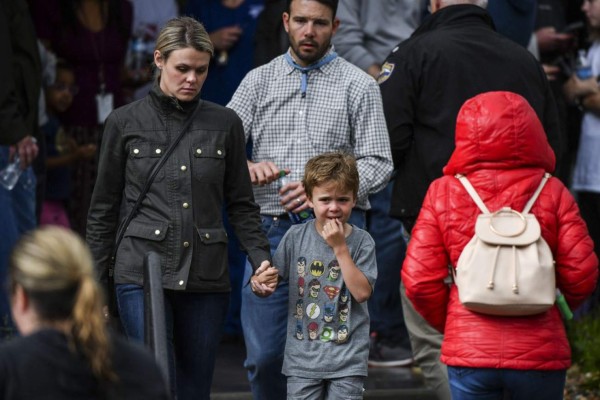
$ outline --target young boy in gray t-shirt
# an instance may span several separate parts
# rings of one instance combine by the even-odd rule
[[[340,153],[327,153],[313,158],[306,164],[303,182],[309,205],[314,209],[315,219],[305,223],[292,226],[282,239],[273,258],[273,263],[284,280],[289,281],[289,309],[286,344],[282,373],[288,377],[287,383],[288,399],[362,399],[364,379],[367,375],[367,364],[369,345],[369,317],[366,302],[372,293],[377,273],[374,241],[367,232],[347,223],[357,198],[359,178],[354,157]]]

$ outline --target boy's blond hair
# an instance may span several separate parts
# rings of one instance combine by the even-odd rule
[[[312,192],[315,187],[324,185],[333,182],[340,191],[352,191],[356,200],[359,187],[359,176],[355,157],[349,154],[340,152],[329,152],[311,158],[306,164],[304,176],[302,181],[307,197],[312,200]]]

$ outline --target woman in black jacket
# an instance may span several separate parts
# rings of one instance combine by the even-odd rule
[[[227,239],[221,212],[225,206],[231,224],[254,269],[265,270],[270,264],[269,244],[262,231],[258,205],[254,201],[246,160],[242,122],[233,111],[200,99],[200,93],[214,49],[203,26],[191,17],[179,17],[168,22],[159,34],[154,53],[157,76],[153,89],[145,98],[115,110],[107,119],[100,152],[99,171],[88,219],[87,237],[102,280],[107,280],[111,256],[115,250],[114,279],[121,321],[128,337],[143,340],[143,257],[150,250],[160,255],[170,353],[171,385],[178,399],[208,399],[220,333],[229,302],[230,283],[227,264]],[[143,196],[143,189],[153,168],[183,129],[183,136],[156,176],[147,193]],[[123,230],[123,238],[115,249],[119,225],[131,211],[141,193],[144,201]],[[267,273],[275,285],[276,271],[269,269]]]

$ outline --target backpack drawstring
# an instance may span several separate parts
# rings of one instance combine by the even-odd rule
[[[518,273],[518,260],[516,250],[516,246],[512,245],[513,265],[513,275],[514,277],[512,290],[514,294],[519,294],[517,277]],[[492,290],[494,289],[494,282],[495,274],[499,252],[500,246],[496,246],[494,255],[493,266],[490,275],[490,279],[487,286],[487,289]]]

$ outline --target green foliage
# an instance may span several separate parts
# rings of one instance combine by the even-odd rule
[[[567,323],[567,331],[572,351],[572,355],[573,363],[577,365],[579,370],[589,378],[585,384],[586,386],[590,387],[600,388],[600,310],[597,308],[589,314],[577,320],[574,320]]]

